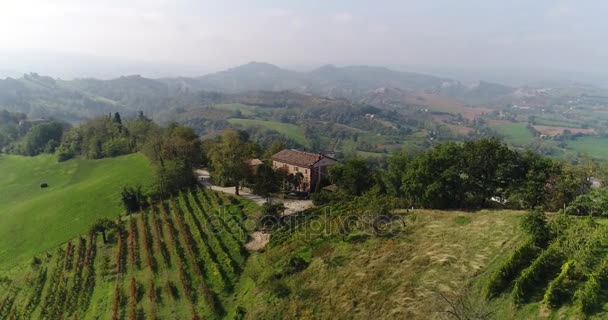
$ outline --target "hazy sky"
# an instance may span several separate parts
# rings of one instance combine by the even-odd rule
[[[300,1],[224,0],[218,1],[188,0],[0,0],[0,51],[51,51],[193,66],[215,70],[251,61],[264,61],[282,65],[312,66],[329,63],[340,64],[365,64],[403,66],[436,66],[462,68],[533,68],[608,73],[608,1],[511,0],[505,1],[483,0],[394,0],[359,1],[355,0],[304,0]],[[0,63],[0,69],[11,67]]]

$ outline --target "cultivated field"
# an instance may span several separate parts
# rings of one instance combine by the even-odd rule
[[[507,142],[517,146],[524,146],[530,143],[534,136],[527,127],[526,123],[512,123],[514,124],[509,124],[493,126],[492,128],[501,134],[505,136]]]
[[[235,311],[227,309],[227,302],[243,268],[247,254],[242,248],[247,237],[241,223],[241,208],[229,204],[227,200],[208,190],[195,189],[152,206],[149,210],[118,220],[117,225],[107,230],[107,244],[99,233],[87,233],[72,240],[60,248],[38,256],[40,260],[32,264],[31,269],[4,286],[0,299],[0,319],[208,319],[217,318]]]

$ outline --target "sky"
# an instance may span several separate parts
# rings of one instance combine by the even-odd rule
[[[601,75],[608,74],[608,19],[608,1],[598,0],[513,0],[505,1],[483,0],[371,0],[223,0],[219,1],[193,0],[0,0],[0,71],[18,71],[31,66],[50,67],[56,59],[55,70],[74,62],[73,74],[78,74],[84,65],[93,71],[98,60],[101,69],[121,66],[117,72],[149,68],[183,73],[210,72],[253,61],[262,61],[294,68],[310,68],[329,63],[339,65],[366,64],[418,70],[503,70],[514,71],[547,70]]]

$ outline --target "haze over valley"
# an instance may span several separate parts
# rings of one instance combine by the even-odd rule
[[[607,6],[603,1],[381,1],[351,0],[317,1],[69,0],[7,0],[0,8],[0,85],[0,319],[479,319],[605,319],[608,315],[608,51],[605,41]]]

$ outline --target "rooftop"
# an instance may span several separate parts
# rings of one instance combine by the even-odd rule
[[[289,149],[285,149],[272,156],[272,160],[286,163],[302,167],[309,167],[313,165],[320,160],[327,157],[320,154],[306,152],[297,150]]]

